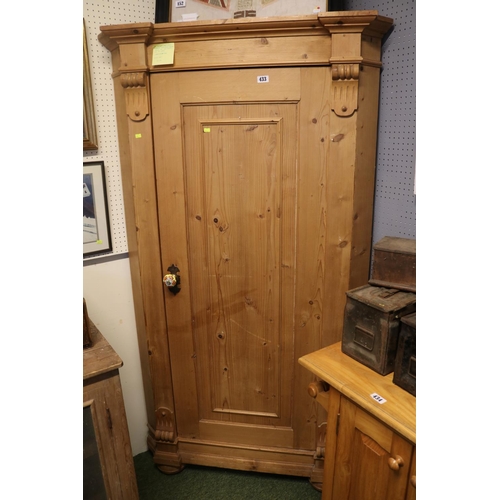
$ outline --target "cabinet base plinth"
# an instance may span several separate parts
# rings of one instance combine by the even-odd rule
[[[177,467],[173,466],[164,465],[156,464],[157,468],[163,473],[168,475],[172,475],[176,474],[180,472],[184,469],[184,465],[181,465]]]
[[[322,492],[323,488],[323,483],[321,482],[314,482],[311,480],[309,480],[309,482],[314,489],[318,491]]]

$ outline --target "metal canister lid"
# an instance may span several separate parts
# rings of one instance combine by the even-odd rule
[[[401,317],[401,322],[415,329],[416,331],[416,312],[409,314]]]
[[[384,237],[373,245],[374,250],[379,250],[392,252],[394,253],[409,254],[416,255],[416,239],[411,239],[396,237],[388,237]]]
[[[416,294],[411,292],[402,291],[397,289],[367,285],[357,288],[346,292],[346,295],[352,299],[356,300],[384,312],[391,312],[400,310],[409,305],[416,303]]]

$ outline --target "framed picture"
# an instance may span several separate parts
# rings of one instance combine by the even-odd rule
[[[155,23],[163,23],[170,22],[170,0],[155,0]]]
[[[83,256],[86,257],[100,253],[110,252],[112,248],[107,201],[104,162],[99,161],[95,162],[83,162]]]
[[[85,21],[83,19],[83,150],[94,150],[98,149],[98,145],[94,109],[91,80],[88,49],[86,35]]]
[[[179,2],[175,0],[170,0],[170,14],[168,18],[170,22],[201,20],[242,18],[247,17],[264,17],[306,15],[320,12],[324,12],[328,10],[328,0],[187,0],[183,2]],[[158,9],[159,0],[156,3]]]
[[[182,20],[182,14],[189,13],[184,8],[191,2],[195,4],[197,0],[186,0],[184,6],[178,7],[176,0],[156,0],[155,5],[155,23],[163,23]],[[234,17],[234,13],[238,11],[238,16],[245,17],[257,16],[257,7],[261,4],[264,6],[273,2],[280,1],[284,3],[286,0],[240,0],[239,5],[233,6],[233,10],[231,14],[223,15],[223,17]],[[322,7],[325,3],[328,11],[344,11],[344,0],[330,0],[326,1],[322,0],[317,6]],[[230,1],[237,5],[238,0],[199,0],[203,3],[210,4],[215,7],[219,7],[219,14],[215,14],[216,18],[220,16],[220,12],[227,3],[226,11],[228,9]],[[279,14],[296,14],[295,10],[281,10]],[[171,16],[171,7],[179,10],[176,15],[174,10]],[[307,4],[307,0],[299,0],[299,3]],[[301,9],[300,14],[307,13],[307,11]],[[201,15],[197,19],[202,20]]]

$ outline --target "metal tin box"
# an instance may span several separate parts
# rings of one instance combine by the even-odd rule
[[[373,246],[373,259],[371,277],[368,284],[379,286],[394,288],[411,292],[416,292],[416,240],[394,237],[384,237]]]
[[[366,285],[346,292],[347,297],[345,309],[342,342],[342,351],[348,355],[382,375],[386,375],[394,371],[394,367],[400,327],[400,317],[416,311],[416,294],[388,288]]]
[[[395,362],[393,379],[393,383],[397,385],[416,397],[416,313],[417,312],[401,317],[401,325]]]

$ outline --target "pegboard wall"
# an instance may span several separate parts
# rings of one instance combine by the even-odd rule
[[[373,243],[385,236],[394,236],[406,238],[416,238],[415,152],[416,142],[416,0],[345,0],[344,5],[345,10],[377,10],[380,15],[394,19],[394,27],[382,46],[382,63],[377,156],[376,185],[374,212]]]
[[[85,261],[98,259],[104,256],[123,254],[128,253],[121,179],[118,138],[117,134],[113,82],[111,76],[112,70],[111,53],[101,45],[97,38],[103,25],[139,22],[154,22],[155,6],[155,0],[85,0],[83,4],[83,17],[85,21],[88,46],[98,141],[98,151],[83,151],[83,161],[104,161],[111,235],[113,252],[95,255],[84,259]]]
[[[415,152],[416,138],[416,6],[414,0],[344,0],[344,10],[374,10],[394,20],[394,28],[383,44],[377,162],[373,236],[374,243],[385,236],[416,238]],[[106,172],[108,203],[113,248],[112,255],[123,254],[128,252],[122,192],[118,141],[116,125],[113,86],[111,75],[111,54],[98,42],[99,26],[132,22],[154,22],[155,12],[155,0],[84,0],[83,16],[86,24],[99,148],[97,152],[91,151],[83,153],[83,161],[104,161]],[[110,253],[90,257],[84,260],[96,259]]]

